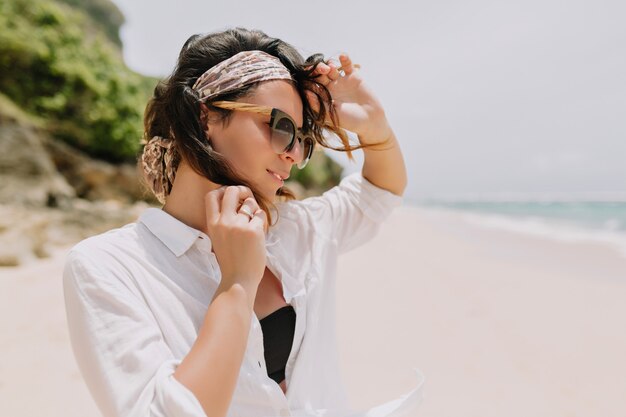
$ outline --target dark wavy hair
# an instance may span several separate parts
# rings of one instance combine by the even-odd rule
[[[146,107],[144,115],[144,144],[155,135],[171,139],[177,156],[173,161],[177,167],[181,157],[200,175],[215,183],[223,185],[243,185],[249,187],[261,209],[265,211],[271,226],[272,220],[269,208],[276,206],[257,192],[254,187],[236,173],[225,157],[212,148],[206,135],[198,93],[191,88],[198,77],[210,68],[244,50],[260,50],[277,57],[291,73],[303,104],[303,128],[310,131],[318,144],[327,148],[347,153],[349,159],[353,161],[352,150],[383,145],[389,142],[351,145],[345,132],[340,128],[337,114],[331,103],[332,98],[327,88],[316,81],[312,74],[320,62],[327,62],[321,53],[313,54],[305,60],[292,45],[280,39],[271,37],[261,31],[236,27],[227,30],[205,34],[195,34],[188,38],[179,54],[176,65],[171,75],[158,82]],[[253,83],[214,97],[205,102],[206,106],[217,113],[225,127],[229,123],[233,110],[220,108],[210,105],[213,100],[235,100],[251,94],[259,83]],[[336,147],[329,144],[323,134],[323,129],[328,129],[337,135],[344,146]],[[296,199],[292,191],[283,185],[276,194],[286,200]],[[307,100],[306,91],[312,92],[319,108],[316,112]],[[166,194],[171,190],[172,184],[163,171],[160,181],[165,184]],[[328,113],[332,126],[323,125]],[[154,184],[147,180],[148,186],[154,193]]]

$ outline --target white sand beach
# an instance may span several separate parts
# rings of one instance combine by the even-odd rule
[[[418,367],[425,375],[423,402],[417,415],[432,417],[529,417],[623,416],[626,412],[626,274],[626,259],[610,246],[552,241],[469,225],[461,214],[403,207],[395,212],[373,242],[344,256],[341,261],[339,292],[344,301],[338,305],[342,355],[349,392],[357,404],[369,405],[391,398],[413,386],[416,380],[410,367]]]
[[[439,417],[482,416],[531,417],[623,416],[626,411],[626,281],[626,259],[610,246],[586,243],[567,243],[484,228],[468,223],[461,214],[404,206],[395,211],[374,240],[340,258],[338,306],[340,353],[348,392],[355,406],[368,407],[395,397],[415,385],[414,366],[425,374],[424,397],[417,416]],[[21,267],[0,269],[0,416],[40,416],[88,417],[99,415],[74,362],[66,328],[61,279],[65,250],[60,250],[50,259]]]

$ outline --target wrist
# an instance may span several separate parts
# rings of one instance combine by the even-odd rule
[[[384,142],[390,140],[394,137],[394,133],[391,127],[387,122],[383,122],[374,130],[367,133],[358,135],[359,141],[362,144],[371,144],[375,143]]]
[[[392,129],[388,120],[387,119],[383,109],[378,110],[380,111],[376,111],[377,116],[370,117],[370,120],[368,128],[359,133],[357,133],[360,143],[365,144],[379,142],[388,139],[393,133]]]
[[[256,297],[258,286],[253,283],[247,281],[241,280],[232,279],[226,280],[222,279],[220,282],[216,291],[216,294],[224,292],[231,293],[240,293],[245,294],[251,309],[254,304],[254,301]]]

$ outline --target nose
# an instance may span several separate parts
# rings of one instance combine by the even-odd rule
[[[300,138],[296,138],[295,142],[290,151],[284,152],[281,155],[282,158],[288,158],[291,164],[298,163],[304,158],[303,151],[303,147],[301,141],[303,140]]]

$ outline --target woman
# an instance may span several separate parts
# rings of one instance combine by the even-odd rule
[[[68,254],[64,275],[66,309],[73,349],[88,388],[104,416],[245,416],[348,415],[350,411],[339,373],[334,322],[336,256],[363,243],[376,233],[381,223],[401,201],[407,178],[401,152],[380,103],[366,87],[350,57],[341,54],[339,65],[317,53],[305,61],[291,45],[260,32],[237,28],[223,32],[191,36],[182,48],[174,72],[157,86],[145,112],[145,137],[142,164],[147,182],[164,207],[146,209],[138,221],[79,242]],[[365,167],[322,195],[297,201],[284,184],[294,165],[303,169],[317,145],[348,152],[365,149]],[[369,415],[394,416],[418,403],[418,388],[409,394],[369,411]],[[323,128],[336,133],[344,147],[332,147],[323,136]],[[351,147],[343,128],[357,133],[360,144]]]

